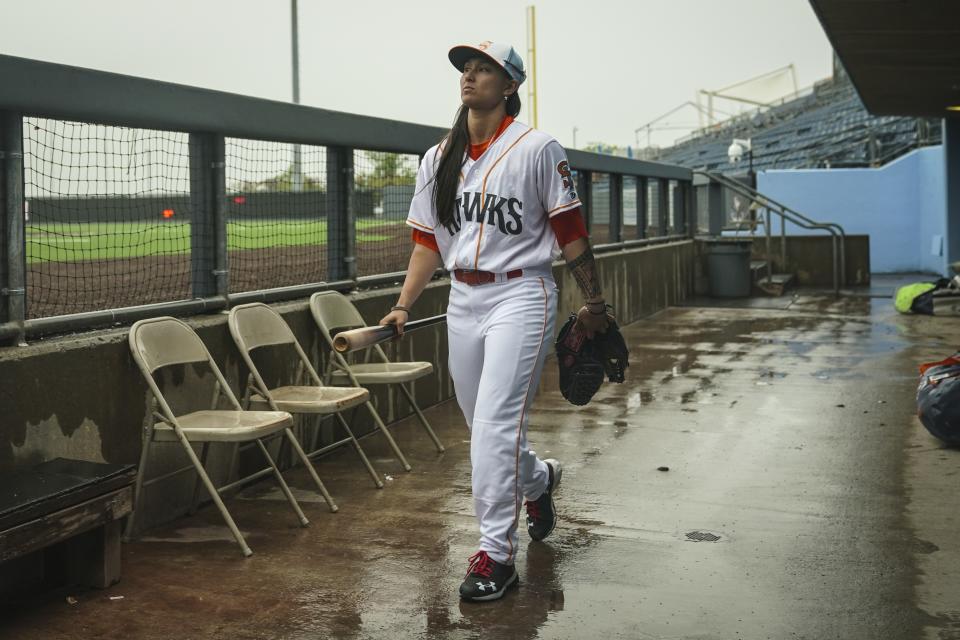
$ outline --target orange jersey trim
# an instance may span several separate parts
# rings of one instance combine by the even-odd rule
[[[428,232],[433,232],[434,228],[426,226],[411,219],[407,219],[406,222],[411,225],[418,228]]]
[[[486,195],[486,183],[489,176],[498,164],[523,138],[535,129],[531,127],[517,138],[496,160],[484,176],[481,191],[481,199],[480,203],[481,209],[485,203]],[[478,236],[476,253],[475,258],[474,269],[479,269],[479,258],[480,246],[485,225],[481,224]]]
[[[548,296],[544,280],[541,276],[539,280],[543,291],[544,301],[544,308],[543,321],[537,356],[534,362],[534,367],[528,380],[523,404],[520,417],[516,431],[515,460],[515,477],[514,481],[515,497],[515,516],[507,537],[509,548],[508,562],[514,559],[516,550],[513,548],[512,535],[518,524],[520,513],[519,474],[519,447],[523,430],[522,426],[530,401],[530,391],[534,372],[541,353],[546,333],[548,310]]]
[[[546,213],[549,216],[556,214],[557,215],[564,212],[563,209],[568,209],[573,210],[570,208],[575,207],[579,208],[582,204],[579,199],[572,202],[562,205],[551,210]]]

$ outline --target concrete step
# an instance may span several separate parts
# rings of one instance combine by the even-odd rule
[[[756,283],[761,278],[766,276],[769,270],[770,266],[769,262],[765,260],[751,260],[750,264],[751,278],[752,282]]]
[[[761,292],[767,295],[776,296],[782,296],[793,284],[795,279],[793,274],[772,274],[769,278],[764,277],[755,281],[755,286]]]

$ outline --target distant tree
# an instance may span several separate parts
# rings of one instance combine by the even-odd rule
[[[292,163],[285,171],[273,177],[258,181],[243,181],[239,183],[236,188],[236,192],[288,192],[293,191],[293,183],[294,167]],[[305,174],[302,174],[302,191],[325,191],[324,185],[320,181]]]
[[[400,154],[386,152],[364,151],[367,162],[364,162],[362,167],[355,167],[355,179],[357,187],[361,189],[376,189],[391,186],[414,185],[416,180],[416,169],[408,159]]]

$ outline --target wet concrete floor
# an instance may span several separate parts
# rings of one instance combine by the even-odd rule
[[[591,405],[579,410],[564,402],[557,391],[553,360],[532,414],[529,439],[540,454],[562,459],[566,469],[557,504],[562,520],[546,543],[526,543],[517,560],[522,584],[497,603],[463,604],[455,593],[478,539],[471,505],[467,433],[453,401],[427,411],[448,449],[438,456],[412,420],[395,430],[415,469],[403,473],[377,437],[364,442],[379,470],[390,477],[384,490],[373,489],[355,457],[347,449],[319,463],[319,470],[341,506],[338,514],[328,514],[300,469],[289,474],[312,524],[299,529],[280,493],[265,481],[228,503],[256,554],[243,560],[214,509],[206,508],[124,547],[124,580],[107,591],[78,593],[72,605],[61,594],[4,614],[0,637],[23,639],[109,638],[150,639],[356,638],[925,639],[960,639],[959,451],[942,448],[913,417],[917,363],[948,356],[960,341],[957,318],[897,316],[889,299],[798,296],[751,308],[691,307],[671,309],[626,328],[632,359],[627,384],[606,385]]]

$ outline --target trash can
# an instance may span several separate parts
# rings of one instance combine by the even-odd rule
[[[727,298],[738,297],[748,297],[751,293],[752,286],[750,265],[751,259],[752,240],[731,240],[719,239],[706,242],[709,290],[710,296]]]

